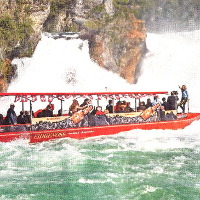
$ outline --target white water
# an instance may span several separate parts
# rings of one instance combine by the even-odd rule
[[[8,91],[22,92],[22,90],[25,92],[83,92],[83,91],[87,92],[105,91],[105,87],[113,88],[111,90],[119,90],[116,86],[116,82],[120,82],[123,86],[127,86],[126,81],[122,79],[120,81],[118,75],[107,71],[99,67],[98,65],[91,61],[89,55],[88,42],[80,39],[75,39],[67,40],[63,38],[59,39],[54,39],[43,35],[41,41],[40,41],[32,58],[19,60],[17,58],[13,63],[20,64],[19,75],[18,79],[11,84]]]

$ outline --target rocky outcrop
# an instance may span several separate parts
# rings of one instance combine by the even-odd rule
[[[4,0],[0,2],[0,91],[5,91],[9,83],[15,75],[15,69],[13,72],[13,66],[11,65],[8,70],[5,70],[5,64],[7,59],[11,60],[17,57],[31,56],[33,52],[41,37],[41,33],[43,30],[43,25],[50,12],[50,4],[46,1],[22,0],[24,1],[10,0]]]
[[[128,19],[116,19],[111,23],[104,27],[99,33],[94,35],[90,42],[90,52],[91,58],[95,61],[101,66],[107,69],[119,74],[122,78],[126,79],[130,83],[136,83],[136,72],[142,58],[146,50],[146,31],[144,21],[138,20],[133,16],[129,16]]]

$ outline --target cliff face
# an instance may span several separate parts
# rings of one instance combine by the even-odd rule
[[[146,50],[146,42],[145,44],[146,36],[146,32],[144,24],[144,21],[138,20],[132,16],[128,16],[128,19],[116,19],[111,23],[104,27],[103,29],[93,36],[93,38],[90,43],[90,52],[91,58],[97,62],[100,66],[117,73],[123,78],[127,80],[130,84],[136,82],[136,71],[139,66],[141,60]]]
[[[65,0],[2,0],[0,3],[0,45],[0,74],[0,91],[5,90],[8,82],[7,76],[13,76],[15,72],[12,69],[11,65],[6,67],[5,58],[11,60],[17,57],[31,56],[41,36],[41,33],[45,31],[52,32],[77,31],[81,32],[80,37],[89,40],[91,58],[102,67],[117,73],[131,83],[135,82],[135,74],[146,48],[145,42],[146,36],[144,21],[136,19],[133,13],[129,9],[129,1],[123,0]],[[9,70],[4,70],[5,68],[9,68]]]
[[[15,75],[16,70],[14,66],[9,63],[11,60],[17,57],[31,56],[37,44],[40,39],[42,30],[43,30],[43,25],[50,12],[50,4],[46,1],[22,0],[2,0],[0,3],[0,91],[6,91],[7,86]]]

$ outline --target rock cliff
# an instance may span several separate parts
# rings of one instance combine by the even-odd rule
[[[117,18],[110,23],[101,29],[98,34],[94,34],[90,42],[90,54],[92,59],[97,62],[100,66],[119,74],[119,75],[125,79],[130,83],[135,83],[137,76],[136,72],[142,58],[146,50],[146,42],[145,44],[146,36],[146,31],[144,21],[138,20],[133,16],[129,16],[125,19],[119,19]]]
[[[167,29],[169,23],[179,27],[198,27],[200,16],[199,12],[200,4],[200,0],[145,0],[141,1],[135,0],[0,0],[0,90],[6,90],[7,85],[11,78],[7,78],[14,76],[15,71],[13,66],[7,63],[6,59],[11,60],[16,57],[31,56],[41,36],[41,32],[63,32],[70,31],[75,32],[79,31],[81,38],[89,41],[91,59],[98,63],[101,67],[119,74],[120,76],[124,78],[130,83],[136,82],[137,75],[136,71],[138,70],[140,62],[146,50],[146,37],[145,22],[148,30],[157,31],[161,27]]]

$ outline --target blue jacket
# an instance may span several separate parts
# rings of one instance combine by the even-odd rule
[[[187,90],[182,90],[182,98],[187,99],[188,99],[189,96]]]

